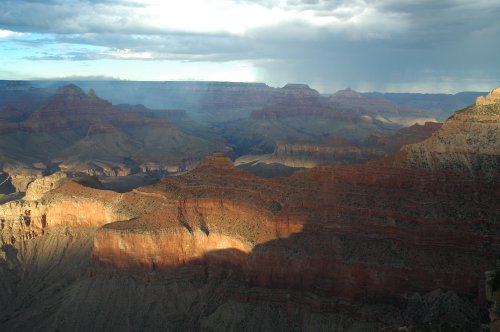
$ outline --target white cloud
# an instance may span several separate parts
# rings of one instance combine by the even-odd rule
[[[287,82],[305,82],[315,86],[364,87],[380,89],[402,86],[410,90],[413,82],[418,89],[437,86],[441,89],[451,89],[456,85],[465,86],[465,82],[500,79],[496,56],[500,51],[498,36],[500,32],[500,3],[496,0],[477,0],[473,2],[462,0],[383,0],[193,0],[171,1],[149,0],[0,0],[0,26],[7,30],[0,30],[0,38],[18,36],[20,32],[33,34],[28,38],[23,37],[0,44],[2,59],[21,58],[28,61],[69,61],[68,74],[82,75],[87,73],[76,73],[74,67],[80,63],[97,69],[91,74],[96,76],[101,62],[122,63],[115,69],[125,78],[135,78],[147,68],[156,68],[146,74],[156,78],[159,64],[177,63],[168,70],[178,78],[209,79],[219,77],[220,64],[245,63],[252,65],[245,70],[226,65],[224,77],[229,80],[246,80],[259,79],[279,86]],[[138,71],[134,71],[137,62],[145,63]],[[105,75],[115,75],[107,70]]]
[[[243,36],[254,30],[283,25],[299,24],[305,26],[326,28],[336,31],[344,31],[355,30],[356,38],[387,36],[387,30],[396,26],[400,29],[402,25],[401,15],[394,13],[381,13],[373,3],[362,1],[342,2],[335,6],[291,5],[285,1],[277,1],[272,4],[247,1],[203,0],[164,1],[160,0],[128,1],[96,1],[92,4],[88,1],[78,0],[72,1],[71,7],[61,2],[32,2],[20,0],[4,0],[0,5],[0,24],[16,26],[23,31],[60,34],[83,33],[132,33],[148,35],[176,33],[201,34],[225,34]]]
[[[115,50],[108,51],[102,53],[103,56],[111,58],[120,59],[153,59],[157,57],[151,52],[139,52],[128,49],[117,49]]]
[[[0,39],[5,38],[14,37],[19,36],[24,34],[22,33],[21,33],[13,31],[0,29]]]
[[[273,6],[265,5],[255,2],[238,2],[222,0],[196,0],[174,1],[149,0],[141,3],[145,6],[134,10],[133,15],[128,19],[143,24],[145,21],[151,30],[167,32],[176,31],[194,33],[224,33],[233,35],[244,36],[255,30],[265,30],[273,27],[285,25],[289,26],[294,25],[315,28],[326,28],[331,31],[343,33],[356,39],[371,38],[385,38],[395,33],[400,33],[408,28],[405,20],[406,14],[391,12],[381,12],[375,3],[361,1],[346,2],[331,8],[308,6],[290,6],[284,1],[276,1]]]

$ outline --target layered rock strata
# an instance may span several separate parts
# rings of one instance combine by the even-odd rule
[[[209,250],[204,257],[208,261],[213,252],[222,257],[229,253],[225,262],[242,271],[251,285],[308,290],[349,298],[396,298],[412,292],[443,288],[480,299],[482,292],[478,287],[487,269],[500,251],[499,230],[496,223],[500,215],[496,202],[500,196],[498,166],[500,157],[497,104],[484,106],[479,104],[458,113],[439,130],[422,143],[407,146],[395,156],[361,165],[334,167],[319,167],[307,172],[300,172],[289,178],[261,179],[231,168],[221,155],[215,155],[190,174],[165,180],[160,184],[147,188],[149,195],[160,196],[173,205],[196,198],[196,203],[179,208],[174,223],[171,218],[144,216],[137,221],[131,221],[127,229],[144,232],[153,224],[167,234],[182,226],[197,239],[204,228],[208,238],[215,232],[230,235],[248,244],[247,248]],[[240,211],[250,211],[248,215],[211,219],[202,207],[201,200],[216,198],[222,206],[228,202],[253,208],[240,207]],[[112,267],[122,254],[102,261],[104,242],[97,242],[94,258],[97,264]],[[169,267],[171,263],[156,263],[156,253],[148,257],[151,263],[143,265],[156,268]],[[106,233],[116,228],[116,234],[123,234],[125,224],[119,223],[106,226]],[[166,250],[163,256],[176,256],[175,251]],[[122,261],[114,267],[126,268],[127,264]],[[268,217],[257,223],[255,215]],[[196,248],[193,258],[200,258]],[[427,159],[420,158],[422,149]],[[201,218],[185,218],[190,214]],[[130,267],[137,266],[130,258]],[[475,163],[476,167],[462,167]]]
[[[51,174],[54,168],[67,172],[82,172],[92,175],[121,176],[142,172],[160,172],[165,173],[183,171],[192,168],[197,162],[216,150],[228,150],[219,141],[210,141],[187,134],[177,128],[173,123],[138,108],[116,108],[109,102],[98,97],[92,88],[87,94],[78,86],[71,84],[60,88],[51,96],[45,99],[38,108],[31,110],[27,117],[15,123],[14,128],[9,121],[5,130],[0,129],[0,168],[11,175],[14,186],[20,191],[25,191],[28,183],[44,174]]]
[[[41,180],[36,180],[28,189],[26,200],[8,202],[0,206],[0,240],[2,245],[11,244],[43,235],[52,228],[61,226],[66,227],[76,227],[97,228],[114,221],[127,220],[131,218],[130,214],[118,204],[121,196],[115,192],[98,190],[85,187],[60,175],[54,175]]]
[[[467,173],[471,176],[486,176],[493,180],[497,177],[500,166],[499,162],[500,148],[500,105],[498,101],[498,89],[491,92],[488,96],[479,99],[476,104],[457,112],[444,123],[443,127],[428,139],[420,143],[407,146],[402,149],[401,155],[405,155],[409,166],[423,169],[456,170],[460,172]]]
[[[105,226],[96,233],[92,255],[95,266],[105,268],[160,270],[197,262],[205,262],[214,266],[231,267],[244,274],[247,284],[263,287],[293,288],[353,299],[374,298],[397,298],[416,291],[423,292],[438,288],[448,289],[475,298],[480,294],[478,287],[485,271],[500,251],[499,231],[496,223],[500,214],[496,203],[499,197],[498,168],[485,169],[489,164],[463,172],[462,168],[422,167],[413,163],[414,153],[422,146],[430,148],[442,132],[438,131],[426,141],[406,148],[395,156],[361,165],[334,167],[322,166],[306,172],[299,172],[289,178],[263,179],[234,168],[230,160],[222,154],[216,154],[200,164],[196,169],[182,176],[166,178],[161,183],[121,194],[87,188],[68,180],[36,201],[13,202],[2,206],[2,215],[8,225],[2,240],[7,244],[10,236],[30,234],[30,225],[43,225],[44,214],[49,226],[59,224]],[[481,160],[487,156],[494,166],[498,162],[497,136],[486,139],[498,124],[497,115],[477,105],[452,118],[442,129],[452,133],[447,158],[438,160]],[[452,143],[470,130],[476,135],[480,149],[461,150],[464,154],[460,156]],[[465,130],[456,131],[460,123],[469,123]]]
[[[184,175],[166,178],[159,183],[121,194],[88,188],[66,179],[37,200],[12,202],[1,206],[2,242],[9,246],[11,233],[15,240],[29,238],[32,225],[43,225],[45,213],[47,231],[57,225],[84,225],[96,231],[92,247],[92,261],[96,274],[108,271],[145,271],[151,273],[187,268],[191,278],[194,272],[206,276],[207,267],[237,274],[247,289],[284,289],[316,296],[379,302],[420,301],[414,292],[423,293],[440,288],[484,304],[484,271],[489,270],[500,253],[500,206],[500,178],[499,119],[498,104],[486,105],[478,104],[458,113],[424,142],[407,146],[394,156],[360,165],[319,167],[284,178],[263,179],[235,168],[223,154],[215,154]],[[252,301],[252,292],[241,292],[241,301]],[[222,319],[214,313],[211,319]]]
[[[403,128],[397,131],[394,135],[388,136],[378,132],[374,132],[370,134],[361,142],[352,142],[340,135],[334,135],[323,141],[318,143],[312,142],[300,142],[294,143],[282,141],[278,141],[273,154],[257,155],[248,155],[240,157],[234,162],[236,166],[267,164],[281,164],[289,167],[302,168],[311,168],[319,165],[332,164],[346,164],[359,163],[387,156],[399,151],[402,146],[422,141],[430,136],[441,127],[441,123],[427,122],[423,125],[415,124],[412,126]]]
[[[476,101],[476,105],[481,106],[494,105],[492,104],[500,103],[500,87],[497,87],[497,88],[491,91],[490,92],[487,96],[482,96],[478,97]]]
[[[229,167],[229,161],[217,154],[192,172],[180,177],[166,179],[160,184],[141,189],[143,194],[162,199],[164,208],[129,222],[109,224],[96,237],[93,256],[96,264],[103,267],[161,269],[200,259],[216,265],[230,266],[244,273],[249,284],[263,287],[303,289],[352,299],[371,298],[397,298],[403,295],[442,287],[473,297],[480,296],[478,286],[485,270],[500,250],[496,221],[499,215],[495,202],[499,196],[496,182],[477,183],[471,178],[455,172],[444,173],[372,163],[347,167],[320,167],[308,172],[300,172],[290,178],[261,179]],[[230,244],[232,248],[216,248],[213,241]],[[232,237],[236,242],[232,242],[220,235]]]

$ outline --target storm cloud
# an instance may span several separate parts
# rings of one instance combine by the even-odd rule
[[[360,90],[405,91],[449,91],[490,89],[500,83],[500,67],[497,60],[500,49],[500,2],[491,0],[466,1],[462,0],[422,1],[339,0],[239,1],[205,1],[199,0],[177,2],[118,0],[73,0],[67,1],[5,0],[0,3],[0,54],[3,59],[36,62],[63,61],[86,62],[88,69],[101,60],[115,61],[123,64],[123,71],[112,75],[124,79],[134,78],[127,70],[129,60],[148,61],[158,66],[169,61],[194,62],[204,64],[245,63],[256,72],[253,78],[275,85],[281,85],[287,82],[305,82],[325,92],[349,86]],[[93,72],[89,69],[89,75],[110,75],[106,73]],[[61,77],[63,73],[54,73],[54,77]],[[81,75],[71,72],[66,75]]]

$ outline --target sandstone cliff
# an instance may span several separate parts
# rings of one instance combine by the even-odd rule
[[[237,156],[268,154],[274,151],[277,141],[284,141],[288,143],[293,143],[306,141],[320,144],[326,137],[340,135],[353,142],[363,142],[371,132],[380,132],[386,136],[390,136],[403,126],[409,126],[437,120],[425,111],[411,109],[391,102],[381,97],[366,97],[352,90],[341,91],[327,98],[305,85],[287,85],[280,90],[281,94],[271,99],[260,109],[254,110],[249,118],[243,118],[225,123],[217,124],[216,128],[218,133],[234,146]],[[359,161],[364,159],[351,156]]]
[[[496,94],[497,89],[490,93],[487,97],[479,98],[476,104],[457,112],[445,122],[442,128],[428,139],[421,143],[405,147],[402,153],[406,153],[409,165],[413,167],[436,169],[456,169],[461,172],[477,175],[486,176],[492,179],[497,178],[500,167],[500,103]]]
[[[381,121],[385,123],[396,123],[405,126],[410,126],[416,123],[423,124],[426,122],[437,122],[436,118],[426,111],[415,109],[392,102],[380,96],[365,96],[349,88],[347,89],[338,91],[327,98],[330,104],[346,113],[351,113],[368,116],[373,119]]]
[[[420,170],[391,168],[372,164],[337,168],[323,167],[285,179],[267,180],[227,168],[217,168],[220,157],[213,157],[212,163],[183,176],[165,180],[145,191],[152,197],[163,197],[165,206],[172,207],[126,223],[106,226],[94,249],[94,259],[98,265],[121,268],[141,266],[160,269],[187,261],[185,249],[195,259],[199,258],[200,247],[189,245],[185,247],[159,245],[164,251],[160,255],[158,249],[140,250],[136,247],[148,242],[153,235],[156,243],[177,243],[171,238],[179,234],[185,243],[189,243],[184,237],[193,237],[193,241],[208,250],[211,237],[220,234],[233,237],[238,254],[233,251],[218,250],[214,252],[222,263],[244,271],[250,284],[268,287],[280,287],[321,291],[322,293],[356,299],[364,298],[397,297],[409,292],[430,290],[443,287],[472,296],[479,296],[478,283],[493,258],[488,248],[499,251],[494,222],[500,213],[494,204],[498,194],[496,187],[485,184],[479,188],[461,174],[447,174],[445,182],[435,182],[444,175]],[[216,201],[221,204],[213,211],[206,204]],[[129,231],[139,235],[143,240],[129,238]],[[184,257],[176,263],[167,257]],[[119,243],[128,243],[124,248],[116,247]],[[235,208],[225,211],[227,203]],[[205,255],[208,262],[211,254],[209,250]],[[204,231],[206,235],[205,242],[201,241]],[[236,243],[247,244],[244,249]],[[474,231],[478,228],[486,230],[481,232]],[[413,179],[419,179],[417,186]]]
[[[389,136],[379,132],[371,132],[362,142],[352,142],[340,135],[333,135],[321,142],[297,142],[297,143],[281,141],[276,142],[276,146],[272,154],[242,156],[235,160],[235,166],[249,166],[254,167],[260,164],[279,164],[296,168],[311,168],[319,165],[332,164],[345,164],[360,163],[390,155],[400,150],[403,145],[412,144],[424,140],[441,127],[441,123],[427,122],[423,125],[415,124],[410,127],[406,127],[399,130],[393,135]]]
[[[213,328],[250,330],[257,328],[297,330],[309,323],[318,328],[361,329],[377,330],[385,326],[446,322],[451,330],[478,330],[479,310],[484,308],[484,271],[490,270],[500,252],[498,148],[498,104],[473,106],[457,114],[424,142],[407,146],[394,156],[360,165],[317,167],[286,178],[263,179],[235,168],[229,159],[219,153],[202,162],[191,172],[122,194],[88,188],[67,179],[35,201],[15,201],[1,206],[3,253],[0,271],[7,281],[0,299],[13,302],[13,308],[2,306],[2,321],[9,330],[28,330],[35,324],[52,328],[68,328],[70,320],[82,328],[105,330],[114,324],[125,330],[159,327],[149,316],[166,323],[159,328],[185,329]],[[23,251],[30,246],[57,245],[56,235],[62,235],[65,241],[75,241],[71,248],[81,247],[71,257],[90,262],[79,275],[73,264],[67,264],[72,280],[55,288],[37,282],[31,292],[29,276],[37,276],[37,265],[29,262],[36,251]],[[120,314],[99,312],[110,306],[121,309]],[[42,265],[49,276],[53,263],[47,259]],[[38,305],[51,292],[49,308]],[[84,228],[91,238],[77,235]],[[77,230],[59,231],[67,225]],[[367,309],[366,303],[382,304]],[[11,285],[27,287],[21,292]],[[56,258],[67,250],[59,250]]]
[[[0,126],[0,167],[11,175],[15,186],[20,191],[25,191],[28,183],[44,174],[52,173],[54,168],[69,172],[82,172],[92,175],[122,176],[139,172],[159,171],[164,173],[190,169],[201,159],[217,150],[228,151],[224,144],[216,140],[211,140],[195,137],[180,130],[171,122],[142,110],[131,108],[127,109],[115,107],[109,102],[98,97],[93,89],[86,93],[73,83],[60,88],[52,95],[44,100],[38,108],[30,112],[28,117],[14,124],[9,122],[5,127]]]
[[[111,222],[130,219],[132,215],[123,207],[118,204],[120,200],[120,194],[108,191],[101,191],[83,186],[71,180],[59,173],[42,179],[36,180],[29,185],[25,200],[13,201],[0,205],[0,240],[2,245],[13,244],[19,241],[31,239],[44,234],[52,228],[60,226],[69,227],[87,227],[96,228]]]
[[[478,97],[476,101],[476,105],[481,106],[493,105],[494,104],[500,103],[500,87],[497,87],[497,88],[491,91],[490,92],[487,96],[482,96]]]
[[[13,202],[2,206],[4,245],[19,248],[21,255],[6,249],[10,258],[0,259],[8,268],[1,269],[11,293],[19,297],[14,303],[9,294],[4,298],[11,303],[2,310],[6,330],[29,330],[33,324],[56,327],[78,326],[101,330],[112,324],[131,331],[134,326],[156,326],[150,318],[176,328],[221,327],[246,330],[266,326],[284,330],[294,329],[291,324],[311,324],[320,328],[328,326],[369,326],[373,329],[394,325],[421,324],[424,318],[432,322],[463,324],[462,329],[475,328],[478,317],[471,304],[451,293],[412,296],[410,301],[404,300],[405,296],[442,288],[473,298],[480,295],[479,285],[483,274],[499,251],[496,224],[499,214],[496,203],[499,193],[486,186],[479,189],[461,175],[446,177],[446,181],[437,181],[441,174],[372,164],[346,167],[322,167],[287,178],[263,179],[233,168],[229,160],[219,153],[201,163],[195,170],[182,176],[165,179],[162,183],[121,194],[87,188],[68,180],[63,180],[59,187],[45,193],[41,201]],[[140,313],[149,318],[141,322],[119,319],[112,313],[93,311],[97,302],[103,307],[123,308],[123,313]],[[57,267],[45,256],[34,259],[36,250],[46,250],[59,245],[66,256]],[[67,265],[66,287],[55,279],[40,279],[37,268],[58,270]],[[38,307],[44,315],[29,316],[29,309],[21,309],[13,317],[16,308],[21,308],[28,297],[36,299],[27,308]],[[30,256],[35,261],[43,258],[45,263],[28,268],[29,274],[16,273]],[[380,303],[392,298],[404,302],[403,306],[356,304],[368,300]],[[450,309],[439,314],[429,308],[451,304],[458,311],[451,316]],[[95,266],[82,275],[76,262],[91,262]],[[27,285],[31,280],[41,280],[35,298]],[[39,305],[42,297],[54,305],[50,311]],[[167,309],[158,311],[146,303],[162,303]],[[51,280],[62,292],[41,283]],[[271,308],[277,313],[271,317],[262,314]],[[293,318],[286,314],[286,307],[296,313]],[[24,234],[13,241],[7,238],[11,235]],[[70,318],[64,321],[56,319],[60,314]],[[24,226],[15,226],[20,215]],[[43,211],[48,223],[43,229]],[[44,234],[32,234],[41,227]],[[70,314],[77,307],[80,315]],[[308,317],[309,309],[317,313]],[[65,244],[58,237],[71,242]],[[161,301],[156,294],[163,293]]]
[[[51,190],[56,188],[59,186],[59,182],[66,178],[66,174],[61,172],[57,172],[49,176],[43,177],[35,180],[29,183],[25,194],[24,199],[29,201],[38,200],[42,198],[44,194]]]
[[[147,231],[153,224],[155,237],[164,236],[168,239],[182,229],[186,237],[190,232],[197,243],[210,249],[210,236],[220,234],[231,236],[247,246],[243,249],[238,243],[232,250],[213,250],[219,260],[211,261],[212,251],[206,253],[205,260],[216,265],[230,266],[244,273],[249,285],[307,290],[354,299],[370,298],[374,299],[397,298],[416,291],[423,292],[442,287],[481,300],[483,291],[478,288],[485,270],[491,265],[500,249],[497,222],[500,215],[496,202],[500,196],[498,178],[498,158],[497,131],[499,120],[495,110],[497,105],[485,107],[476,105],[456,115],[424,142],[408,146],[395,156],[361,165],[334,167],[319,167],[307,172],[299,172],[290,178],[262,179],[231,168],[221,155],[214,156],[194,171],[179,177],[166,179],[160,184],[148,188],[149,196],[163,197],[164,203],[174,208],[122,224],[109,225],[95,247],[94,260],[100,266],[127,268],[137,267],[137,259],[144,267],[159,269],[172,266],[172,260],[162,261],[157,257],[185,257],[180,261],[187,261],[185,248],[181,253],[172,248],[159,255],[157,250],[138,251],[134,244],[124,257],[114,247],[118,237],[128,234],[122,227],[144,235],[143,243],[150,236]],[[431,156],[440,154],[438,168],[414,163],[414,152],[426,146]],[[207,210],[206,202],[220,201],[221,212],[228,203],[245,214],[211,216],[216,210]],[[444,167],[458,158],[489,161],[477,168]],[[474,141],[459,150],[458,146],[465,137],[475,137]],[[200,259],[198,246],[189,246],[194,259]],[[150,253],[133,259],[135,251]],[[204,231],[207,236],[205,242],[198,239]],[[117,257],[110,260],[106,250]],[[441,137],[450,137],[444,142]]]

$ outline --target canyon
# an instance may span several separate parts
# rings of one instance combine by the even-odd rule
[[[44,104],[70,82],[44,81],[21,82],[15,81],[0,81],[0,133],[19,133],[20,128],[30,128],[36,125],[38,118],[46,116],[48,108],[53,110],[48,114],[54,117],[55,124],[42,123],[37,126],[62,126],[61,120],[72,124],[76,118],[75,113],[88,112],[86,123],[96,116],[99,109],[104,109],[103,114],[109,120],[98,124],[98,128],[105,124],[109,135],[112,127],[116,130],[114,139],[125,139],[117,133],[123,134],[123,126],[137,126],[141,121],[163,126],[162,119],[176,126],[170,130],[177,130],[216,145],[217,149],[222,151],[221,142],[232,149],[232,158],[248,154],[272,153],[277,141],[299,140],[317,143],[332,135],[341,135],[347,138],[362,141],[372,132],[380,132],[392,136],[397,130],[415,123],[423,124],[427,121],[436,121],[437,107],[423,108],[413,108],[395,103],[380,96],[365,95],[349,89],[339,91],[331,95],[322,95],[305,84],[287,84],[280,88],[271,87],[261,83],[190,82],[131,82],[109,81],[75,81],[72,85],[87,91],[93,91],[93,99],[78,98],[73,101],[71,118],[63,109],[64,103],[54,101],[52,106]],[[60,136],[69,141],[79,140],[84,133],[75,137],[61,131]],[[132,138],[136,145],[140,145],[143,134],[135,133]],[[198,155],[185,165],[189,170],[199,159]],[[110,118],[112,113],[123,117],[122,123],[112,124],[118,117]],[[9,143],[17,142],[20,137],[14,138],[8,135]],[[200,147],[207,142],[196,142]],[[132,154],[126,149],[122,154]],[[16,151],[17,155],[22,155],[22,151]],[[124,137],[130,138],[128,131]],[[449,116],[453,111],[446,111]],[[127,168],[121,163],[120,168]],[[438,99],[442,97],[429,95]],[[206,156],[212,151],[206,151]],[[31,120],[26,122],[31,115]]]
[[[379,97],[366,97],[352,90],[342,90],[328,97],[322,96],[315,90],[306,85],[296,84],[287,84],[281,90],[283,95],[273,99],[260,109],[252,111],[249,117],[244,118],[215,125],[215,129],[233,148],[237,156],[270,154],[281,140],[289,143],[306,142],[313,144],[321,144],[327,137],[339,135],[350,141],[362,142],[370,135],[375,133],[390,136],[403,126],[437,120],[425,111],[411,109],[391,102]]]
[[[282,150],[283,143],[317,146],[328,145],[328,137],[342,136],[357,146],[378,144],[369,141],[377,140],[384,146],[383,137],[395,135],[404,123],[421,122],[425,119],[433,119],[429,112],[399,105],[380,97],[367,97],[348,89],[326,97],[304,84],[288,84],[281,88],[272,88],[264,84],[202,82],[132,85],[134,92],[127,88],[123,90],[110,89],[120,83],[94,82],[97,90],[89,86],[87,94],[76,84],[54,85],[48,83],[12,82],[0,82],[0,168],[17,192],[23,192],[30,181],[58,170],[107,177],[121,177],[139,174],[153,175],[158,180],[161,176],[190,170],[203,158],[216,151],[225,151],[232,159],[248,155],[259,155]],[[151,109],[139,104],[114,104],[99,97],[101,93],[110,94],[114,97],[128,95],[127,101],[135,100],[139,91],[147,96],[156,91],[163,102],[161,109]],[[397,143],[388,153],[384,147],[366,150],[353,156],[340,157],[341,162],[359,162],[380,157],[399,149]],[[319,159],[305,154],[307,167],[328,162],[337,163],[339,152],[327,149],[326,153],[338,156]],[[289,163],[284,158],[276,158],[278,164],[286,168]],[[186,109],[164,108],[169,106],[182,106]],[[79,82],[83,87],[88,86],[90,82]],[[348,144],[347,151],[357,150]],[[152,90],[144,91],[144,86],[150,86]]]
[[[121,193],[89,186],[90,179],[73,178],[58,173],[28,183],[25,198],[0,205],[2,253],[0,257],[1,293],[0,323],[7,330],[31,330],[33,326],[50,329],[133,330],[153,329],[192,330],[375,330],[440,328],[461,331],[480,330],[487,309],[484,272],[492,269],[500,252],[499,206],[500,190],[500,88],[466,108],[457,112],[442,125],[426,124],[399,133],[401,149],[393,154],[361,164],[317,166],[286,177],[263,178],[237,168],[223,152],[213,153],[184,174],[162,178],[160,182]],[[319,97],[312,91],[309,99],[303,99],[308,112],[321,113],[323,108],[309,108]],[[294,94],[304,86],[288,86]],[[344,144],[348,140],[334,137],[333,142]],[[282,113],[267,112],[280,119]],[[268,116],[256,113],[259,121]]]
[[[341,135],[332,135],[325,140],[317,143],[313,142],[295,142],[278,141],[273,154],[255,155],[247,155],[239,157],[235,161],[235,165],[245,169],[253,167],[258,167],[262,164],[279,164],[294,168],[311,168],[319,165],[334,164],[345,164],[360,163],[379,158],[386,157],[398,151],[405,145],[419,142],[429,137],[437,130],[441,127],[441,123],[427,122],[420,126],[417,122],[412,126],[403,128],[397,131],[394,135],[388,136],[380,132],[372,132],[361,142],[353,142],[348,140]]]
[[[92,88],[87,94],[78,86],[69,84],[57,89],[54,94],[46,97],[35,110],[17,122],[10,118],[0,122],[0,145],[2,170],[11,176],[13,185],[19,191],[25,191],[28,182],[54,170],[94,175],[121,176],[142,172],[173,173],[191,168],[198,161],[208,154],[217,150],[228,151],[222,142],[215,140],[208,140],[190,135],[180,130],[172,123],[164,119],[156,118],[132,108],[126,110],[114,106],[109,102],[98,97]]]

